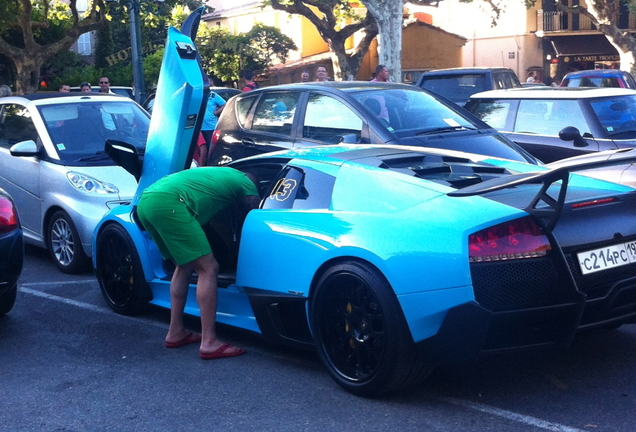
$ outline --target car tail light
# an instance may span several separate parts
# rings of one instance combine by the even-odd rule
[[[221,131],[217,129],[215,129],[212,135],[210,152],[212,152],[216,146],[219,140]]]
[[[543,234],[540,228],[532,217],[524,217],[493,226],[480,231],[469,236],[469,262],[486,262],[512,260],[546,256],[551,249],[548,238]]]
[[[0,234],[8,232],[13,230],[18,227],[18,220],[17,211],[13,204],[11,200],[0,196]]]

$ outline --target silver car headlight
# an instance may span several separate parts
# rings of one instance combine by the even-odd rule
[[[89,193],[104,194],[118,194],[119,192],[118,188],[114,185],[109,183],[100,181],[87,175],[73,171],[67,173],[67,177],[72,186],[79,190]]]

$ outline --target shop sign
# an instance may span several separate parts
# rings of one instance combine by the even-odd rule
[[[571,61],[576,62],[594,62],[611,61],[613,62],[620,61],[620,58],[618,54],[614,54],[610,55],[576,55],[569,57],[563,57],[563,61],[567,63]]]

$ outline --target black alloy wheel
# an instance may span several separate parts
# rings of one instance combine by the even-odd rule
[[[105,227],[98,235],[96,253],[96,275],[103,295],[109,307],[119,314],[132,315],[143,312],[152,298],[152,294],[145,280],[139,257],[132,239],[123,227],[114,223]]]
[[[430,369],[417,358],[407,325],[394,292],[384,277],[373,267],[365,263],[350,261],[332,267],[323,274],[317,284],[311,307],[311,324],[319,357],[333,378],[344,388],[352,393],[363,396],[371,396],[418,383],[430,373]]]

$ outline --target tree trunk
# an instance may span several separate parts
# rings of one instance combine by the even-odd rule
[[[379,63],[387,67],[390,73],[390,81],[397,82],[402,82],[401,63],[402,49],[403,13],[403,1],[395,0],[362,0],[362,2],[371,14],[376,19],[378,27],[378,55]]]
[[[39,85],[40,67],[41,69],[42,61],[37,60],[36,56],[25,56],[18,60],[14,58],[14,63],[17,69],[16,82],[16,94],[22,95],[37,92]]]

